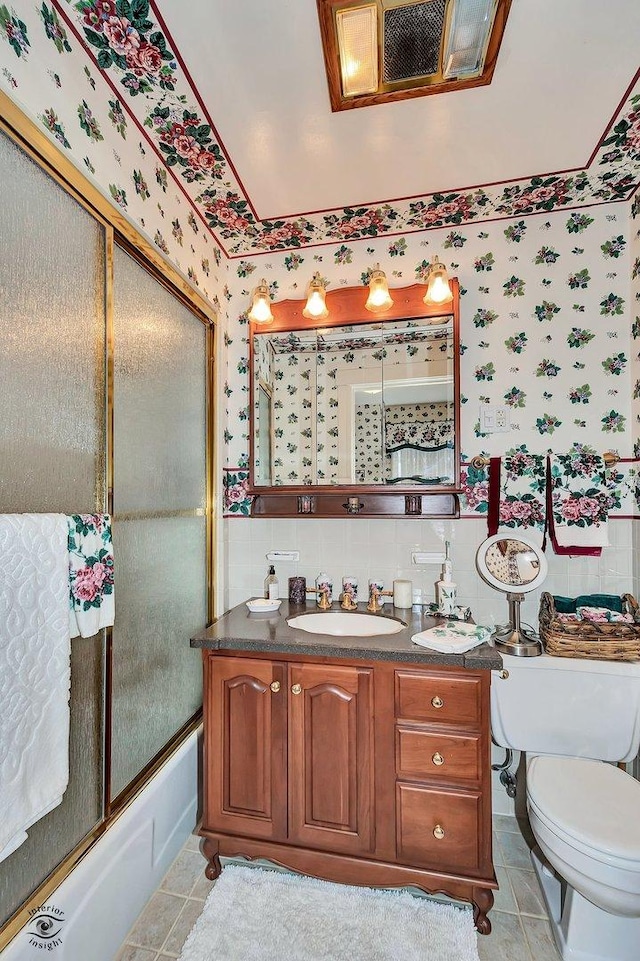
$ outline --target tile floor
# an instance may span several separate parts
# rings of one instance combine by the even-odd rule
[[[478,936],[480,961],[559,961],[560,957],[555,947],[538,883],[529,858],[529,849],[519,823],[515,818],[497,815],[494,819],[494,861],[500,890],[495,893],[495,903],[491,913],[492,933],[489,937]],[[206,898],[213,885],[204,876],[204,861],[199,851],[199,838],[191,836],[129,933],[116,961],[173,961],[179,956],[186,937],[201,912]]]

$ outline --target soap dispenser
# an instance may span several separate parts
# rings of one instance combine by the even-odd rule
[[[436,583],[436,603],[438,612],[451,617],[455,612],[457,597],[457,586],[452,578],[452,564],[449,553],[450,544],[448,540],[445,543],[445,558],[442,566],[441,577]]]
[[[279,597],[279,586],[277,577],[275,573],[275,569],[274,565],[271,565],[267,576],[265,580],[264,589],[264,597],[270,600],[277,600]]]

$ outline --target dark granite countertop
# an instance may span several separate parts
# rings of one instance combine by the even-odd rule
[[[397,609],[387,604],[379,617],[393,617],[404,622],[407,626],[396,634],[368,637],[336,636],[315,634],[289,627],[286,619],[296,615],[318,611],[315,603],[309,602],[305,605],[293,605],[283,598],[279,612],[252,614],[244,603],[232,609],[191,640],[191,647],[218,650],[232,650],[271,654],[279,653],[375,660],[388,660],[420,664],[436,664],[472,669],[501,669],[502,658],[495,648],[486,643],[464,654],[452,655],[443,654],[418,646],[411,641],[412,635],[435,625],[438,621],[416,609]],[[359,603],[358,612],[367,613],[365,603]],[[331,610],[340,611],[339,605],[334,602]]]

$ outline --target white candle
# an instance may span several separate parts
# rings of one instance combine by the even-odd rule
[[[398,608],[411,608],[412,604],[412,581],[398,579],[393,581],[393,596],[394,606]]]

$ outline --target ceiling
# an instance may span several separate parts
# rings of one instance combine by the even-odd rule
[[[241,0],[189,0],[159,0],[157,5],[261,219],[272,218],[462,188],[584,166],[639,66],[640,3],[630,0],[513,0],[493,81],[488,86],[337,113],[331,113],[315,0]]]
[[[123,102],[193,208],[230,257],[434,228],[629,198],[640,180],[640,114],[632,97],[640,92],[639,68],[640,2],[632,0],[513,0],[491,85],[331,113],[315,0],[149,0],[130,5],[133,34],[123,38],[103,21],[88,28],[86,10],[52,1]],[[145,55],[133,80],[147,85],[134,93],[127,59],[131,35]],[[185,109],[191,114],[191,132],[212,129],[190,148],[183,137]],[[170,77],[168,86],[159,69],[161,62]],[[626,132],[616,133],[622,119]]]

